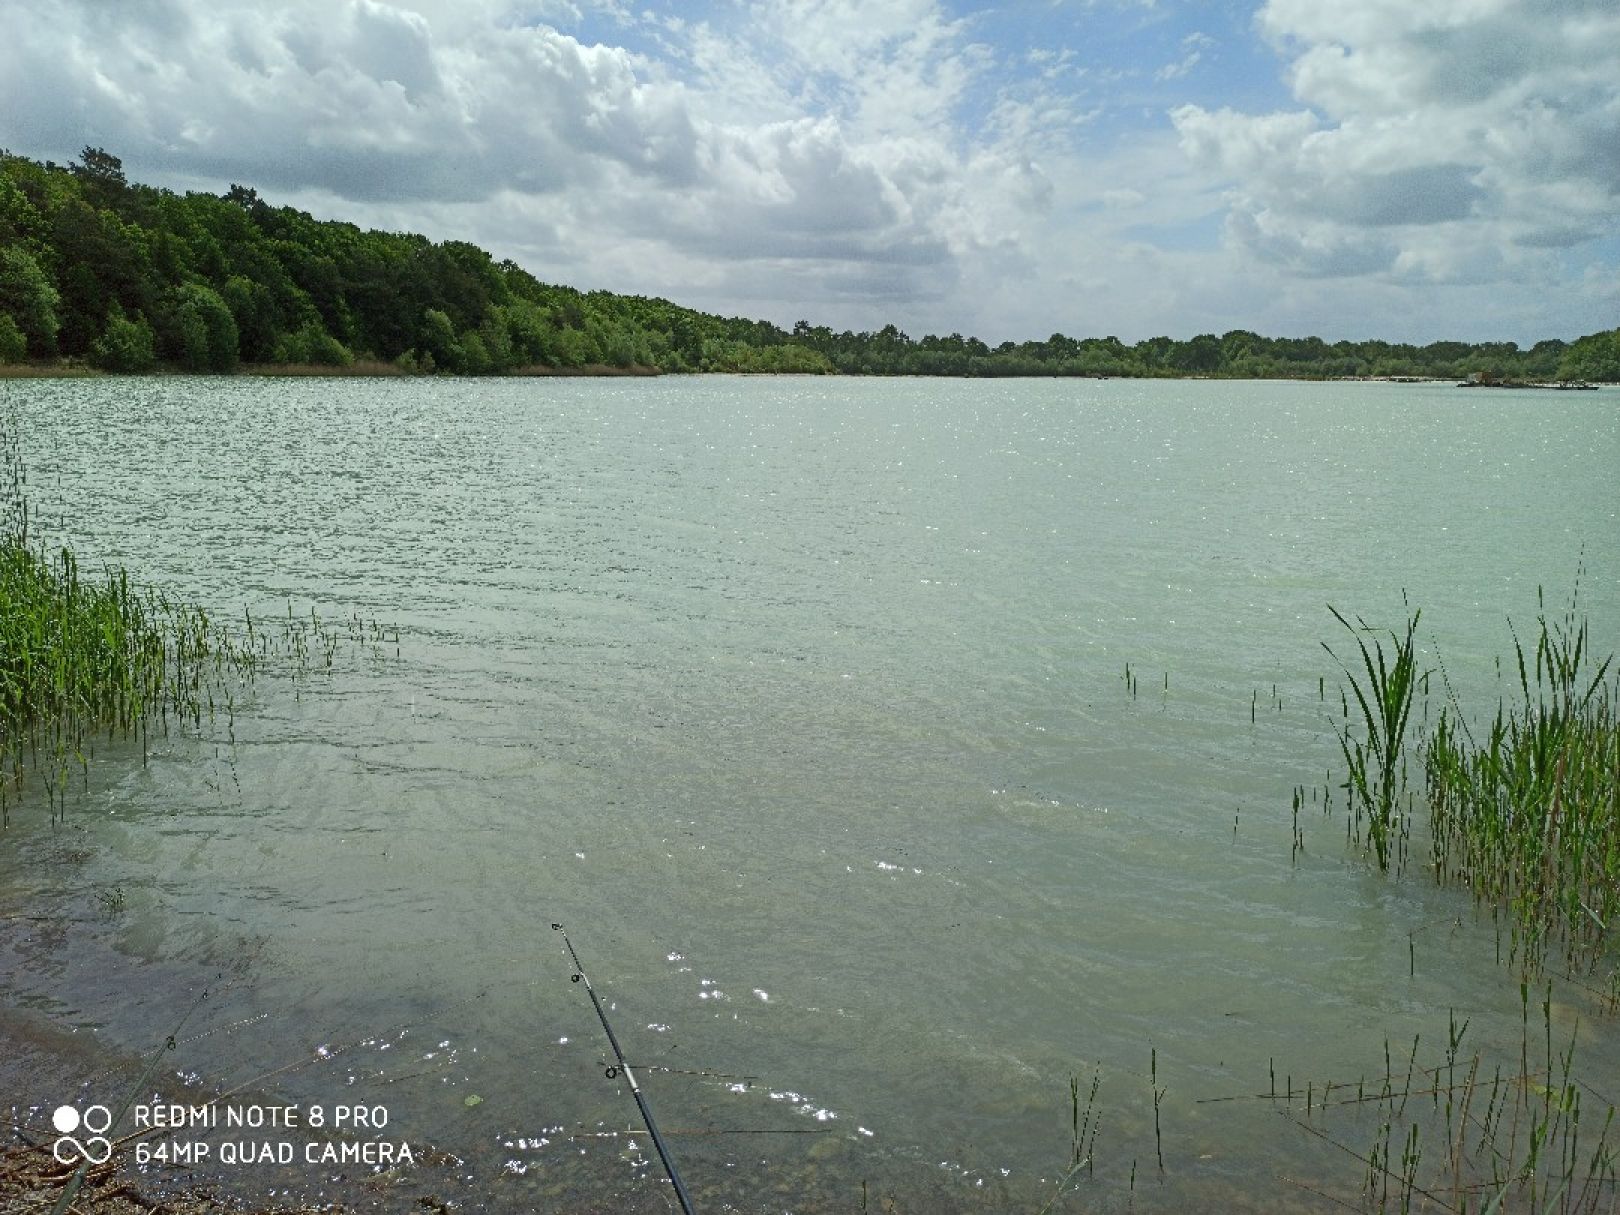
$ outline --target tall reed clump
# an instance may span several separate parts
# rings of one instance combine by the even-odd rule
[[[151,725],[165,730],[171,722],[196,728],[221,710],[234,720],[235,691],[273,659],[298,681],[320,662],[330,669],[339,637],[313,613],[306,619],[292,616],[267,630],[246,615],[244,630],[234,630],[197,607],[154,590],[135,588],[123,568],[104,570],[99,578],[84,576],[71,549],[48,550],[30,541],[26,475],[14,435],[0,422],[0,826],[9,821],[9,800],[30,766],[41,775],[54,811],[72,766],[87,768],[94,742],[100,734],[147,737]],[[385,637],[378,625],[353,618],[348,623],[347,636],[376,651]]]
[[[50,551],[30,543],[26,477],[14,436],[0,428],[0,493],[4,494],[0,550],[0,806],[9,809],[9,795],[30,765],[40,771],[54,802],[71,763],[84,764],[98,732],[130,735],[156,719],[165,724],[172,717],[199,726],[205,708],[212,715],[216,690],[229,706],[228,674],[250,674],[258,659],[250,648],[236,644],[199,609],[132,586],[124,569],[105,570],[100,578],[84,577],[70,548]]]
[[[1362,673],[1361,677],[1324,642],[1324,647],[1345,672],[1362,719],[1360,738],[1351,728],[1348,711],[1338,737],[1348,771],[1346,786],[1357,825],[1364,822],[1381,871],[1386,871],[1409,834],[1410,800],[1406,795],[1405,737],[1418,681],[1414,643],[1420,612],[1414,613],[1407,624],[1404,638],[1390,631],[1392,653],[1386,656],[1381,637],[1359,618],[1354,626],[1330,605],[1329,610],[1352,634],[1358,647]]]
[[[1515,706],[1500,705],[1487,735],[1477,740],[1454,703],[1443,710],[1424,748],[1432,837],[1432,865],[1438,880],[1464,883],[1480,898],[1510,910],[1516,956],[1529,965],[1540,965],[1551,948],[1563,948],[1570,970],[1592,972],[1608,958],[1609,931],[1620,926],[1620,675],[1613,675],[1613,657],[1594,662],[1586,620],[1577,620],[1574,599],[1560,620],[1541,615],[1532,656],[1515,636],[1520,700]],[[1620,960],[1615,960],[1608,978],[1611,996],[1620,1000]]]

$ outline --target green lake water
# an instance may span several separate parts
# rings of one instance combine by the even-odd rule
[[[1538,584],[1560,610],[1576,584],[1600,649],[1620,648],[1620,393],[1463,392],[1445,385],[717,378],[574,381],[158,379],[0,382],[0,404],[21,435],[38,535],[230,616],[362,615],[390,632],[379,653],[348,645],[302,686],[264,676],[226,724],[101,747],[57,826],[35,791],[0,840],[0,967],[8,1000],[127,1052],[151,1051],[210,982],[220,993],[187,1021],[164,1074],[213,1089],[304,1061],[260,1086],[290,1101],[383,1103],[395,1135],[451,1154],[430,1187],[480,1210],[667,1210],[672,1200],[644,1136],[599,1137],[640,1124],[552,922],[566,924],[632,1062],[650,1066],[643,1084],[701,1210],[835,1210],[923,1210],[1040,1210],[1071,1156],[1070,1076],[1099,1077],[1094,1165],[1056,1210],[1332,1209],[1305,1185],[1355,1202],[1363,1166],[1304,1128],[1305,1104],[1269,1094],[1384,1074],[1385,1048],[1437,1063],[1453,1009],[1486,1060],[1518,1061],[1524,1035],[1518,973],[1497,962],[1494,923],[1421,870],[1386,878],[1347,843],[1342,791],[1300,813],[1305,852],[1293,853],[1292,790],[1338,783],[1336,668],[1319,643],[1348,641],[1326,605],[1390,628],[1421,606],[1423,659],[1483,718],[1502,689],[1493,661],[1535,622]],[[1620,1101],[1620,1031],[1575,984],[1554,990],[1554,1026]],[[1349,1113],[1313,1125],[1363,1152],[1372,1130]]]

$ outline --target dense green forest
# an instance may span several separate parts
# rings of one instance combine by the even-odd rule
[[[1512,380],[1620,380],[1620,330],[1538,344],[1437,342],[1422,347],[1377,341],[1327,343],[1318,338],[1269,338],[1243,330],[1179,341],[1160,336],[1129,345],[1112,337],[1077,339],[1064,336],[995,346],[956,334],[913,339],[890,324],[877,332],[838,332],[802,321],[787,332],[772,323],[704,314],[664,300],[555,286],[468,243],[362,229],[264,202],[253,189],[235,185],[223,196],[164,190],[127,181],[117,156],[87,147],[76,164],[61,166],[0,152],[0,363],[86,364],[112,371],[232,372],[244,364],[490,374],[542,369],[639,368],[665,371],[820,372],[970,376],[1042,375],[1303,377],[1400,376],[1460,377],[1481,371]]]

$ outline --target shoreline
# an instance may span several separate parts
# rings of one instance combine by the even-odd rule
[[[485,376],[440,375],[411,373],[392,363],[375,360],[358,360],[352,365],[298,364],[243,364],[234,372],[191,372],[163,368],[142,372],[115,372],[77,363],[0,363],[0,379],[38,379],[157,378],[211,379],[243,377],[266,378],[398,378],[402,379],[463,378],[491,379],[533,377],[604,378],[640,378],[676,374],[739,374],[735,373],[668,373],[654,367],[635,365],[620,367],[604,364],[589,364],[579,367],[565,368],[536,365]]]
[[[415,1146],[419,1159],[411,1169],[336,1177],[324,1169],[306,1176],[276,1176],[270,1186],[262,1170],[245,1168],[233,1175],[223,1169],[135,1163],[132,1142],[139,1133],[127,1118],[113,1135],[114,1156],[107,1164],[90,1168],[72,1208],[107,1215],[150,1215],[154,1211],[183,1215],[228,1211],[243,1215],[347,1215],[400,1209],[400,1200],[424,1211],[447,1211],[464,1204],[463,1194],[447,1201],[432,1190],[454,1193],[454,1158],[425,1144]],[[71,1178],[72,1167],[60,1165],[51,1153],[57,1132],[50,1121],[57,1104],[84,1104],[90,1084],[130,1093],[151,1060],[98,1039],[96,1033],[67,1030],[46,1014],[0,1001],[0,1084],[12,1096],[5,1113],[10,1123],[0,1153],[0,1213],[50,1211]],[[175,1084],[172,1069],[159,1068],[140,1093],[148,1103],[155,1098],[190,1106],[221,1099],[220,1093]],[[246,1090],[229,1094],[242,1104],[278,1104],[270,1095]]]
[[[1212,374],[1019,374],[977,375],[820,371],[667,371],[657,367],[637,364],[624,367],[598,363],[572,367],[533,365],[483,375],[431,372],[426,374],[411,372],[391,362],[366,359],[346,366],[318,364],[242,364],[233,372],[194,372],[163,368],[140,372],[109,371],[76,362],[0,364],[0,380],[132,378],[136,379],[301,378],[406,379],[468,379],[491,380],[526,378],[590,379],[595,378],[828,378],[874,380],[979,380],[984,382],[1041,380],[1146,382],[1163,380],[1266,383],[1374,383],[1406,386],[1434,384],[1474,387],[1449,376],[1330,376],[1306,374],[1296,376]],[[1615,383],[1567,382],[1489,385],[1508,389],[1602,389]]]
[[[50,1211],[71,1179],[71,1170],[57,1162],[51,1153],[53,1104],[77,1101],[91,1078],[138,1067],[139,1063],[89,1035],[66,1030],[44,1014],[0,1003],[0,1083],[11,1096],[6,1113],[9,1123],[0,1155],[0,1212]],[[106,1166],[89,1170],[74,1206],[110,1215],[147,1215],[155,1209],[185,1215],[227,1210],[253,1215],[313,1210],[312,1205],[253,1205],[200,1178],[143,1176],[117,1158]],[[321,1204],[334,1215],[348,1215],[349,1207]]]
[[[410,1139],[411,1163],[370,1169],[363,1158],[334,1165],[293,1150],[292,1163],[242,1160],[232,1168],[216,1159],[205,1165],[156,1161],[136,1163],[134,1141],[148,1136],[161,1147],[166,1131],[138,1130],[138,1120],[126,1114],[111,1137],[114,1155],[105,1165],[91,1167],[68,1212],[90,1215],[382,1215],[403,1210],[435,1215],[564,1210],[572,1215],[620,1215],[667,1210],[660,1185],[623,1187],[617,1154],[598,1157],[584,1176],[536,1170],[524,1178],[505,1172],[473,1172],[455,1145]],[[0,1151],[0,1215],[47,1215],[71,1181],[76,1164],[60,1165],[53,1155],[55,1109],[63,1104],[89,1109],[92,1083],[120,1094],[103,1100],[115,1112],[152,1058],[101,1040],[92,1032],[73,1032],[43,1013],[0,1000],[0,1090],[10,1094],[3,1111],[8,1121]],[[148,1110],[171,1103],[189,1110],[216,1101],[222,1109],[289,1107],[272,1089],[201,1087],[176,1082],[174,1069],[160,1066],[139,1093]],[[167,1132],[169,1143],[188,1135],[201,1142],[365,1146],[365,1131],[290,1130],[231,1131],[222,1115],[204,1129]],[[840,1209],[812,1204],[805,1210]]]

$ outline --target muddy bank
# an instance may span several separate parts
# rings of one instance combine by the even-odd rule
[[[32,1010],[0,1006],[0,1114],[7,1120],[0,1144],[0,1215],[51,1212],[82,1164],[88,1166],[70,1210],[98,1215],[196,1215],[226,1211],[240,1215],[358,1215],[375,1212],[566,1212],[581,1215],[669,1211],[673,1200],[657,1182],[626,1191],[624,1170],[608,1158],[572,1164],[566,1177],[553,1173],[476,1175],[463,1157],[420,1140],[409,1140],[410,1164],[369,1166],[367,1145],[385,1136],[360,1128],[341,1131],[307,1126],[247,1129],[230,1126],[234,1118],[292,1106],[271,1089],[230,1089],[177,1081],[161,1044],[154,1058],[110,1047],[89,1029],[72,1030]],[[104,1136],[111,1146],[104,1163],[90,1165],[84,1153],[100,1158],[104,1150],[92,1140],[94,1106],[109,1107],[117,1123]],[[65,1142],[55,1119],[63,1105],[83,1112],[86,1122]],[[167,1158],[176,1143],[209,1145],[204,1162],[177,1163]],[[253,1144],[267,1159],[245,1159]],[[190,1126],[152,1125],[172,1118]]]
[[[422,1182],[448,1180],[452,1160],[423,1146],[421,1171],[415,1174],[289,1178],[244,1168],[236,1177],[220,1169],[192,1168],[150,1160],[160,1136],[138,1130],[131,1110],[105,1133],[111,1149],[103,1164],[91,1164],[87,1157],[101,1158],[104,1150],[92,1141],[91,1107],[102,1101],[116,1109],[131,1095],[147,1109],[170,1103],[196,1109],[219,1095],[161,1080],[163,1069],[148,1059],[107,1047],[90,1031],[68,1029],[35,1012],[0,1006],[0,1091],[6,1093],[4,1146],[0,1151],[0,1213],[51,1211],[82,1165],[88,1165],[72,1207],[112,1215],[160,1211],[186,1215],[196,1212],[351,1212],[397,1210],[409,1205],[422,1210],[451,1209],[426,1192]],[[87,1122],[66,1142],[53,1118],[64,1105],[85,1112]],[[266,1101],[265,1095],[243,1092],[229,1099],[241,1106]],[[137,1164],[140,1145],[149,1159]]]

